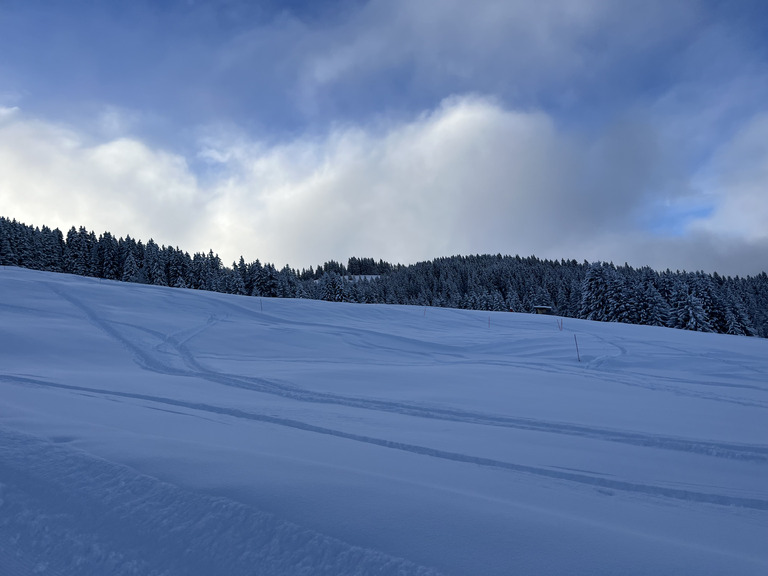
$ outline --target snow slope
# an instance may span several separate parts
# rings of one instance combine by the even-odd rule
[[[768,340],[565,319],[562,332],[553,317],[440,309],[263,299],[121,283],[0,267],[0,575],[202,574],[768,574]],[[578,340],[582,362],[577,362],[574,335]]]

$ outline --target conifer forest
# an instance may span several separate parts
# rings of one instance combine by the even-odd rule
[[[371,258],[350,257],[346,265],[332,260],[307,269],[277,268],[271,263],[237,261],[227,267],[214,252],[189,254],[178,248],[159,246],[151,239],[144,243],[129,236],[117,238],[107,231],[97,237],[93,231],[72,227],[65,235],[58,229],[34,227],[0,216],[0,264],[113,280],[259,297],[302,298],[363,303],[382,303],[498,311],[532,312],[535,306],[549,306],[557,316],[608,322],[618,322],[768,338],[768,275],[725,277],[715,273],[657,270],[610,263],[495,255],[450,256],[409,265],[393,264]]]

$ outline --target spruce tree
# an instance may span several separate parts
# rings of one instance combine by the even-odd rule
[[[135,259],[132,252],[129,252],[126,258],[121,279],[123,282],[142,283],[142,277],[141,272]]]

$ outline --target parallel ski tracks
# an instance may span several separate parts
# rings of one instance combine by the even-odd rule
[[[255,421],[358,442],[445,460],[470,464],[576,483],[602,489],[616,490],[684,501],[738,507],[759,510],[768,510],[768,500],[695,491],[649,484],[619,480],[559,469],[530,466],[490,458],[482,457],[364,435],[311,424],[302,421],[233,408],[186,401],[154,395],[124,392],[49,382],[31,378],[0,374],[0,381],[99,395],[110,397],[145,401],[241,419]]]
[[[218,320],[212,316],[205,326],[168,336],[155,331],[134,327],[149,333],[174,349],[184,364],[184,368],[170,366],[132,341],[79,300],[54,285],[50,285],[51,289],[81,311],[91,323],[127,348],[140,367],[163,374],[199,378],[218,384],[277,396],[301,402],[331,404],[375,411],[402,414],[414,417],[583,437],[604,441],[705,455],[712,457],[762,462],[768,461],[768,446],[705,441],[585,426],[573,424],[503,416],[408,403],[316,392],[261,378],[227,374],[214,371],[200,364],[184,343]],[[191,410],[272,424],[441,459],[528,474],[605,489],[636,493],[687,501],[764,510],[768,510],[768,500],[710,493],[601,477],[562,469],[531,466],[358,434],[261,413],[159,396],[69,385],[20,376],[0,374],[0,380],[17,384],[39,386],[149,402]]]
[[[184,343],[217,322],[218,318],[211,316],[203,326],[169,336],[143,327],[132,327],[147,332],[174,348],[187,369],[169,366],[127,338],[82,302],[53,285],[49,285],[51,289],[83,312],[92,324],[120,343],[130,351],[137,364],[145,369],[162,374],[200,378],[218,384],[281,397],[300,402],[337,405],[381,412],[388,412],[422,418],[567,435],[645,447],[694,453],[713,457],[762,462],[768,462],[768,446],[695,440],[676,437],[594,427],[576,424],[498,415],[416,404],[311,391],[289,384],[252,376],[233,375],[214,371],[200,364]]]

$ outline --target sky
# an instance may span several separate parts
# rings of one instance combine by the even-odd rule
[[[0,0],[0,214],[31,225],[69,228],[74,225],[203,253],[212,248],[227,264],[240,257],[299,268],[354,256],[408,263],[457,254],[490,253],[624,263],[639,266],[750,275],[768,270],[768,6],[763,0],[718,1],[688,0],[477,0],[182,1]]]

